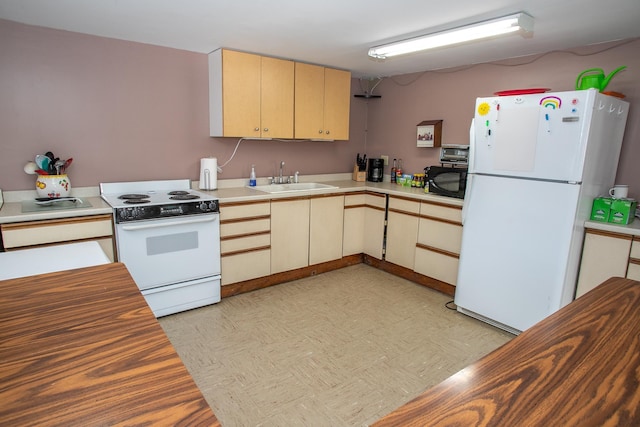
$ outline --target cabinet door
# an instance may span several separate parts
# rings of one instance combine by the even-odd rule
[[[581,296],[611,277],[615,276],[624,277],[627,273],[628,260],[631,248],[631,236],[614,233],[602,232],[590,229],[586,231],[583,248],[576,294],[576,298]]]
[[[349,140],[349,123],[351,92],[351,73],[347,71],[325,68],[324,91],[324,126],[325,138],[340,140]]]
[[[222,50],[222,80],[223,132],[224,136],[243,137],[260,137],[261,121],[261,56],[246,53],[227,50]]]
[[[420,202],[390,196],[387,218],[387,233],[385,259],[390,262],[413,270],[418,231],[419,219],[418,215],[420,206]]]
[[[640,281],[640,242],[639,237],[635,236],[633,239],[627,272],[626,277],[636,281]]]
[[[295,138],[306,139],[323,138],[324,130],[324,67],[301,63],[295,63]]]
[[[343,240],[343,256],[346,256],[364,253],[365,219],[365,193],[360,194],[345,195],[344,209]]]
[[[290,61],[266,57],[262,57],[261,61],[262,65],[261,74],[261,102],[260,106],[261,116],[261,137],[266,138],[293,138],[294,114],[294,62]]]
[[[309,199],[284,200],[272,200],[271,205],[271,274],[308,266],[310,203]]]
[[[365,197],[365,213],[364,240],[363,245],[364,249],[364,253],[377,259],[382,261],[383,254],[385,226],[386,198],[385,194],[375,193],[367,193]]]
[[[343,251],[342,244],[343,240],[344,210],[344,195],[324,197],[315,197],[310,200],[310,228],[309,265],[340,259]]]

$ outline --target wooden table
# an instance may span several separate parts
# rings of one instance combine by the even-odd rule
[[[181,425],[220,426],[218,421],[169,341],[123,264],[115,263],[29,277],[0,281],[0,425],[12,426],[23,425],[105,426],[120,425]]]
[[[612,278],[542,321],[498,349],[376,422],[374,426],[587,426],[640,426],[640,282],[619,278]]]

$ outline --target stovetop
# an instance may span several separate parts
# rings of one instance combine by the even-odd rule
[[[100,186],[101,197],[110,205],[115,208],[120,208],[136,206],[145,206],[169,204],[176,204],[190,202],[212,201],[217,199],[205,193],[190,189],[190,181],[186,179],[184,180],[146,181],[130,182],[108,183],[101,183]]]
[[[100,183],[101,196],[109,205],[113,207],[116,224],[134,221],[156,220],[170,217],[219,213],[219,204],[218,199],[205,193],[190,189],[190,180],[149,181],[117,183]]]

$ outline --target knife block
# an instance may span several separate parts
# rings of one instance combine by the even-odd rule
[[[366,171],[360,171],[357,164],[354,167],[353,171],[352,180],[358,182],[362,182],[366,181]]]

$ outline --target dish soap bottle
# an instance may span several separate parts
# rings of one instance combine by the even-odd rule
[[[252,165],[251,170],[249,184],[249,186],[256,186],[257,183],[256,178],[255,169],[255,165]]]

